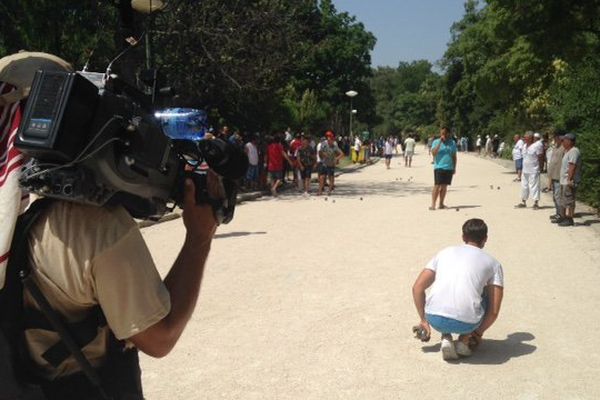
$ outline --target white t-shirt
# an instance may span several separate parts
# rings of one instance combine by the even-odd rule
[[[354,145],[354,150],[358,152],[359,152],[362,145],[362,144],[361,140],[357,137],[355,140]]]
[[[480,147],[482,143],[482,142],[481,138],[477,138],[476,142],[476,146]]]
[[[523,155],[523,173],[528,174],[535,174],[540,173],[539,156],[544,153],[543,145],[542,141],[537,141],[528,146],[524,146],[522,151]]]
[[[253,166],[257,166],[259,161],[258,156],[258,152],[256,147],[253,143],[249,142],[245,145],[245,146],[248,158],[249,164]]]
[[[519,139],[513,148],[512,153],[512,157],[515,161],[523,158],[523,152],[525,145],[522,139]]]
[[[392,140],[387,140],[385,143],[384,155],[391,155],[393,154],[394,146]]]
[[[413,138],[407,138],[404,143],[405,145],[405,151],[413,154],[416,143],[416,142]]]
[[[425,267],[435,272],[435,280],[427,297],[425,312],[429,314],[441,316],[472,324],[481,321],[485,311],[481,304],[484,287],[488,285],[494,285],[503,287],[503,270],[500,263],[481,249],[473,245],[464,245],[449,247],[439,252]]]

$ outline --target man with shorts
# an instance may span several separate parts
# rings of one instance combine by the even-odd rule
[[[483,333],[493,325],[499,314],[503,296],[503,270],[501,264],[483,250],[487,240],[487,226],[482,219],[469,219],[462,225],[462,238],[465,244],[446,248],[437,254],[426,266],[415,281],[412,289],[414,302],[420,319],[419,328],[425,332],[425,340],[431,336],[431,327],[442,334],[441,351],[444,360],[454,360],[462,356],[470,356],[473,347],[480,343]],[[453,343],[452,334],[459,334],[458,341]],[[431,287],[427,296],[425,291]]]
[[[405,166],[411,167],[412,162],[412,158],[414,154],[414,150],[416,145],[416,141],[410,134],[404,142],[404,145],[405,149],[404,154]]]
[[[565,227],[574,225],[574,213],[576,201],[576,189],[581,180],[581,170],[582,165],[581,154],[579,150],[575,145],[575,135],[572,133],[568,133],[563,136],[564,157],[563,156],[560,174],[561,200],[561,217],[557,222],[559,226]]]
[[[384,144],[384,151],[385,163],[386,169],[390,169],[390,165],[394,150],[394,144],[393,139],[392,137],[388,137]]]
[[[513,139],[515,144],[512,150],[512,157],[515,164],[515,168],[517,176],[514,181],[521,181],[521,177],[523,166],[523,155],[524,143],[519,134],[515,134]]]
[[[266,155],[265,164],[269,173],[271,181],[271,193],[275,198],[277,195],[277,189],[282,183],[284,171],[284,158],[292,166],[292,162],[287,154],[281,142],[282,141],[280,136],[276,135],[268,146]]]
[[[320,162],[318,170],[319,180],[319,186],[318,195],[322,194],[326,178],[328,178],[329,184],[328,195],[334,188],[334,174],[335,166],[343,156],[343,152],[340,150],[335,141],[335,137],[332,131],[326,131],[326,141],[322,143],[318,153],[319,153]]]
[[[309,192],[311,176],[313,170],[316,165],[316,154],[314,149],[310,146],[310,142],[309,137],[303,135],[301,146],[296,153],[296,158],[300,172],[303,183],[304,192],[304,196],[309,196]]]
[[[439,209],[445,209],[446,207],[444,203],[448,185],[451,185],[452,179],[456,171],[457,159],[457,148],[454,139],[449,135],[449,131],[447,127],[442,127],[440,131],[440,138],[433,141],[432,146],[432,154],[434,157],[434,186],[432,192],[432,202],[429,210],[436,210],[436,203],[439,197]]]

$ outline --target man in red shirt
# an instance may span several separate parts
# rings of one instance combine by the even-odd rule
[[[302,179],[298,180],[300,173],[298,162],[296,158],[296,154],[298,149],[302,147],[302,142],[300,133],[296,133],[293,140],[291,142],[289,148],[289,156],[293,163],[293,179],[295,186],[296,184],[301,191],[302,187]]]
[[[276,134],[268,146],[265,161],[265,166],[266,166],[270,176],[272,184],[271,189],[272,196],[277,196],[277,188],[282,184],[284,165],[284,157],[291,166],[294,166],[281,143],[281,136]]]

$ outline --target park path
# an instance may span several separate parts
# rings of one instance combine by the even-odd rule
[[[149,400],[202,399],[442,399],[457,398],[484,399],[600,399],[600,341],[598,337],[600,313],[600,237],[593,226],[559,227],[549,224],[550,207],[538,211],[512,208],[519,201],[519,188],[508,169],[472,155],[459,155],[458,171],[447,198],[448,210],[428,211],[432,174],[429,156],[420,151],[411,170],[399,165],[400,157],[392,159],[392,170],[385,170],[382,162],[339,177],[335,196],[305,199],[294,193],[283,194],[279,200],[266,198],[239,206],[233,223],[220,227],[214,241],[197,310],[177,348],[166,358],[158,360],[142,357],[146,395]],[[462,222],[471,217],[482,217],[490,228],[487,250],[502,262],[505,273],[505,299],[499,320],[487,333],[484,344],[474,356],[453,365],[442,361],[437,338],[424,347],[411,336],[410,328],[418,321],[411,297],[411,285],[421,269],[438,250],[460,242]],[[163,275],[175,258],[184,235],[181,219],[143,229],[143,234]],[[549,207],[552,201],[546,195],[540,205]],[[588,215],[589,223],[599,222]]]

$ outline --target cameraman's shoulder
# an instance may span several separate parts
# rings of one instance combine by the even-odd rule
[[[126,210],[122,207],[100,207],[64,201],[56,201],[50,206],[43,229],[48,229],[53,235],[62,236],[68,236],[75,239],[79,234],[81,238],[93,236],[99,238],[103,237],[110,241],[110,237],[117,238],[129,232],[134,229],[138,229],[136,223]]]

